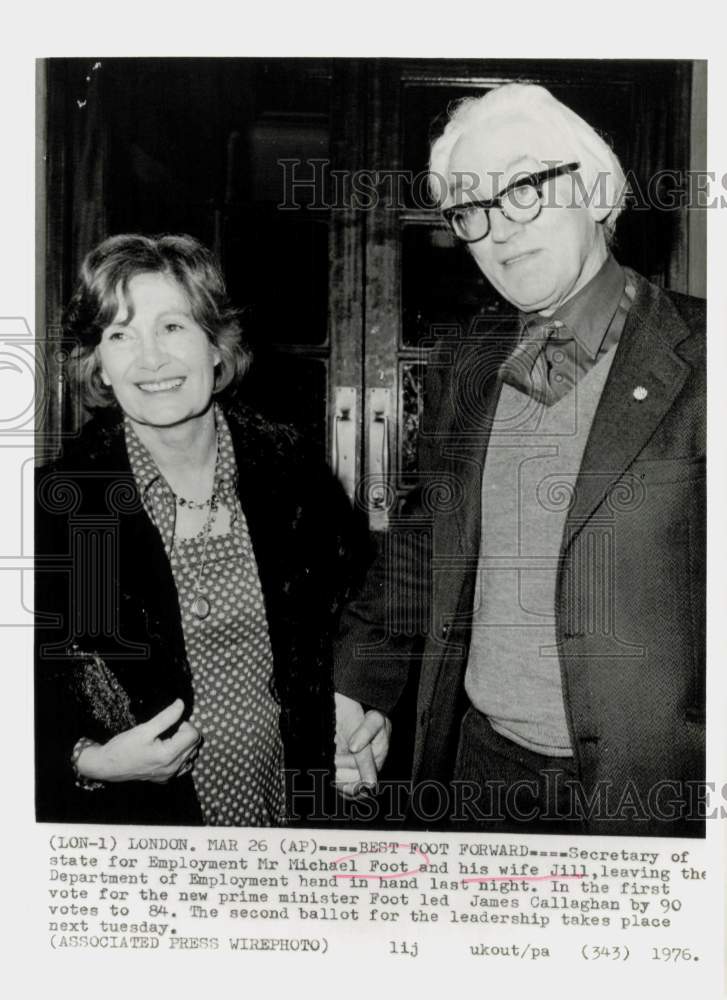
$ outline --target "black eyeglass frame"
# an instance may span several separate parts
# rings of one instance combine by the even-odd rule
[[[468,244],[479,242],[489,235],[491,228],[489,212],[493,208],[498,208],[509,221],[517,221],[508,216],[501,203],[508,194],[521,187],[531,187],[536,191],[538,198],[538,205],[536,213],[525,224],[533,221],[538,218],[542,209],[542,189],[545,182],[576,170],[580,168],[580,162],[572,162],[555,167],[548,168],[519,178],[508,185],[492,199],[464,202],[447,208],[442,211],[442,215],[457,239]],[[456,231],[453,219],[456,213],[464,209],[479,208],[484,210],[487,221],[487,228],[484,234],[474,239],[468,239],[462,236]]]

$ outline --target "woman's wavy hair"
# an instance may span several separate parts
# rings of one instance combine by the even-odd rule
[[[221,271],[212,253],[200,242],[188,235],[165,235],[150,237],[138,234],[120,234],[108,238],[88,253],[82,264],[77,288],[64,313],[63,322],[64,335],[76,343],[72,353],[85,404],[92,409],[115,405],[114,392],[103,383],[96,349],[104,329],[112,323],[123,301],[130,317],[133,311],[128,292],[129,282],[139,274],[161,274],[177,281],[188,298],[193,318],[204,331],[221,356],[216,370],[214,392],[218,394],[240,381],[250,365],[251,351],[243,336],[238,312],[230,303]]]

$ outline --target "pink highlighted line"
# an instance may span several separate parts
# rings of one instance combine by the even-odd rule
[[[429,855],[414,846],[413,850],[422,860],[420,867],[403,872],[381,873],[377,874],[371,873],[367,874],[351,873],[334,873],[334,878],[355,879],[353,878],[368,879],[396,879],[414,875],[421,873],[421,864],[430,865]],[[334,865],[356,858],[364,856],[371,857],[371,854],[362,855],[362,852],[354,852],[354,853],[342,856],[333,861]],[[400,848],[412,848],[412,843],[398,843],[391,845]]]
[[[380,873],[334,873],[334,878],[353,879],[377,879],[381,880],[390,879],[397,879],[422,873],[422,864],[429,865],[430,860],[428,855],[410,843],[397,843],[390,845],[399,848],[409,849],[413,847],[413,851],[421,858],[420,867],[402,872]],[[580,879],[586,877],[582,874],[542,875],[512,875],[473,876],[460,879],[462,884],[471,883],[480,883],[504,881],[541,881],[573,879]],[[332,864],[336,865],[360,857],[372,857],[371,853],[355,852],[335,858]]]
[[[571,879],[578,879],[586,877],[582,874],[574,874],[554,875],[553,874],[536,876],[528,875],[510,875],[474,876],[461,879],[462,883],[481,882],[506,881],[539,881]]]

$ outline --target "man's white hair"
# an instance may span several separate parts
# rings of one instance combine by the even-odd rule
[[[562,162],[576,161],[580,163],[580,175],[586,196],[592,199],[594,205],[611,208],[603,222],[606,237],[610,242],[626,196],[626,180],[621,164],[611,148],[584,119],[558,100],[544,87],[532,84],[513,83],[494,88],[481,96],[461,99],[449,109],[449,120],[440,137],[431,146],[429,186],[433,197],[440,207],[446,202],[449,189],[449,162],[453,148],[460,137],[475,128],[488,126],[517,117],[529,119],[557,138],[559,145],[559,157]]]

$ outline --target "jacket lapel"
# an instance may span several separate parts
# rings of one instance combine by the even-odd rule
[[[481,491],[485,457],[492,429],[501,387],[499,376],[500,365],[509,355],[517,340],[518,323],[508,318],[479,336],[476,324],[469,327],[474,336],[471,342],[465,344],[459,354],[453,377],[447,428],[448,439],[443,448],[447,471],[456,487],[461,489],[462,501],[454,508],[460,553],[477,558],[479,551],[481,519]]]
[[[594,418],[576,483],[574,502],[567,519],[563,547],[564,552],[615,483],[624,473],[643,449],[671,407],[690,371],[689,365],[676,354],[674,349],[690,332],[670,301],[659,289],[640,279],[636,297],[631,309],[605,386]]]
[[[273,651],[278,655],[288,641],[296,604],[295,595],[301,595],[296,588],[300,583],[293,567],[298,565],[301,556],[295,552],[294,530],[300,511],[297,503],[292,461],[288,449],[291,443],[283,433],[243,406],[239,405],[225,411],[232,435],[237,467],[237,490],[252,544],[265,605]],[[276,669],[282,656],[276,655]]]
[[[72,637],[83,652],[98,654],[113,670],[123,689],[129,694],[138,722],[150,717],[181,695],[189,713],[192,709],[192,694],[177,595],[169,562],[160,536],[143,508],[128,461],[122,423],[115,410],[93,420],[83,429],[81,438],[59,464],[60,475],[76,478],[80,485],[81,505],[77,513],[77,528],[82,534],[88,530],[87,546],[93,546],[96,528],[110,526],[117,532],[113,540],[89,550],[90,570],[79,564],[75,572],[96,574],[88,579],[100,581],[103,615],[93,614],[95,604],[82,614],[74,607],[74,633]],[[110,625],[104,621],[104,615],[115,615]]]

